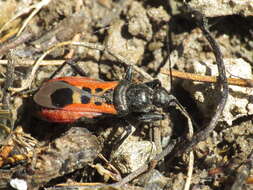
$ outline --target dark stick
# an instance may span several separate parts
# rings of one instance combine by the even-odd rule
[[[169,162],[176,156],[180,155],[184,152],[188,152],[190,150],[197,144],[201,141],[207,138],[214,129],[215,128],[222,113],[224,109],[228,96],[229,91],[228,86],[223,58],[221,51],[219,46],[207,28],[207,23],[206,19],[203,14],[190,8],[192,14],[193,13],[194,14],[198,21],[199,26],[212,48],[216,59],[219,75],[219,81],[218,81],[221,87],[221,99],[215,111],[215,113],[207,127],[203,130],[194,135],[191,141],[185,141],[176,146],[176,148],[172,151],[171,155],[174,155],[170,158]]]

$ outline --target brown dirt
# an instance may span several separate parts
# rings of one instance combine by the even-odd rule
[[[168,61],[164,60],[168,52],[166,38],[169,30],[172,36],[171,56],[173,68],[183,71],[194,72],[199,69],[205,68],[203,74],[208,75],[212,73],[212,68],[208,66],[207,62],[215,63],[215,59],[211,48],[205,38],[192,19],[185,17],[185,13],[180,9],[175,8],[174,0],[171,6],[164,1],[147,1],[125,0],[114,1],[108,0],[61,1],[52,0],[49,4],[41,9],[29,23],[23,33],[33,34],[31,38],[23,43],[14,46],[14,57],[18,57],[16,69],[13,87],[20,87],[29,74],[32,67],[21,64],[38,58],[50,47],[58,43],[76,38],[80,41],[102,44],[114,54],[124,57],[127,61],[136,65],[155,78],[158,77],[166,88],[169,86],[169,77],[164,77],[160,72],[161,67],[168,69]],[[226,109],[217,127],[206,140],[200,143],[194,150],[195,154],[194,169],[191,184],[191,189],[211,190],[224,189],[231,189],[233,184],[239,183],[236,177],[246,171],[246,177],[233,189],[253,189],[252,185],[246,183],[246,178],[253,175],[249,158],[253,148],[252,108],[252,97],[251,88],[231,90],[231,98],[238,98],[227,101],[236,101],[241,105],[229,103],[230,107]],[[230,59],[234,62],[240,58],[251,67],[247,70],[251,75],[253,60],[253,33],[252,29],[253,17],[227,16],[209,18],[211,32],[219,44],[225,59]],[[68,53],[73,51],[73,56],[79,58],[79,65],[92,78],[110,81],[123,79],[125,72],[124,65],[114,58],[108,51],[101,51],[80,46],[62,46],[46,56],[44,60],[62,60]],[[215,85],[185,81],[178,79],[173,79],[172,91],[199,126],[204,127],[208,123],[219,100],[219,90]],[[63,133],[68,126],[47,123],[33,117],[32,109],[31,94],[20,98],[20,94],[11,94],[10,106],[15,126],[22,126],[25,131],[44,143],[49,143]],[[173,164],[168,165],[165,158],[154,171],[135,181],[133,189],[139,186],[145,189],[183,189],[187,175],[188,155],[186,154],[174,159]],[[153,126],[161,127],[162,147],[166,146],[170,139],[184,138],[188,130],[184,117],[172,108],[170,120],[149,125],[145,124],[131,137],[129,147],[137,146],[137,142],[145,144],[146,149],[150,150],[149,138],[149,128]],[[103,147],[103,155],[110,160],[111,147],[117,135],[119,135],[126,124],[120,119],[113,119],[109,118],[103,123],[82,125],[92,131],[99,139]],[[106,182],[93,167],[85,170],[79,170],[66,175],[46,185],[50,186],[67,181],[112,183],[113,180]],[[30,13],[26,13],[6,28],[0,35],[0,58],[6,61],[8,50],[1,49],[11,42],[11,38],[15,36],[17,29]],[[41,66],[37,72],[31,88],[37,87],[56,70],[57,66]],[[7,10],[14,8],[18,11],[18,7],[28,7],[21,1],[12,1],[0,4],[5,12],[10,14],[1,15],[0,20],[8,21],[14,15]],[[135,163],[139,165],[145,151],[132,158],[124,158],[126,163]],[[6,65],[0,65],[0,75],[1,89],[4,85],[6,69]],[[140,82],[148,81],[140,73],[134,72],[134,82]],[[67,65],[59,75],[74,75],[73,70]],[[6,177],[0,177],[0,187],[6,187]],[[95,162],[105,165],[104,161],[98,158]],[[10,171],[10,179],[14,171],[9,168],[4,173]],[[6,135],[1,135],[1,141],[5,141]],[[225,114],[229,114],[229,122]],[[240,74],[232,73],[243,78]],[[45,179],[52,179],[46,175]],[[135,161],[126,159],[139,159]],[[0,111],[0,117],[4,118]],[[120,170],[120,166],[114,166]]]

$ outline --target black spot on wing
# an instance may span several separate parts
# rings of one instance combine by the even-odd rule
[[[95,101],[95,105],[99,106],[103,104],[102,103],[97,101],[96,103]]]
[[[81,99],[82,104],[88,104],[90,102],[90,98],[84,95],[83,96],[82,94]]]
[[[109,90],[105,91],[104,95],[105,99],[105,103],[109,105],[112,105],[113,103],[113,91],[114,93],[113,89],[107,89]]]
[[[104,90],[101,88],[96,88],[95,91],[97,93],[102,92]]]
[[[86,87],[83,87],[82,90],[91,94],[91,89]]]
[[[52,93],[50,97],[51,97],[52,103],[54,106],[59,107],[60,107],[60,108],[70,104],[72,104],[73,100],[72,98],[73,92],[71,89],[67,88],[60,88],[62,89],[57,89],[56,91]]]
[[[112,100],[107,98],[106,97],[105,102],[106,104],[111,105],[113,104]]]
[[[90,103],[91,97],[89,96],[88,98],[88,96],[84,94],[81,96],[81,100],[82,104],[86,104]],[[83,87],[82,90],[90,94],[91,94],[91,89],[86,87]]]

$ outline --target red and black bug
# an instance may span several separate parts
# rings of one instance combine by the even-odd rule
[[[165,88],[161,87],[161,84],[159,80],[154,80],[149,82],[137,84],[132,82],[132,67],[129,67],[124,79],[120,81],[110,82],[101,81],[85,77],[63,77],[50,80],[42,85],[38,92],[34,96],[34,100],[41,108],[39,114],[41,117],[51,122],[68,123],[74,122],[82,118],[89,120],[98,118],[101,116],[109,114],[119,117],[123,117],[131,115],[139,121],[144,121],[148,122],[164,119],[164,115],[158,112],[156,108],[166,108],[177,101],[175,97],[168,92]]]

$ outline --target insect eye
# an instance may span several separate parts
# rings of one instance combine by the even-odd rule
[[[54,106],[59,107],[63,107],[72,103],[73,101],[72,97],[73,93],[73,91],[71,89],[67,88],[60,88],[62,89],[57,89],[56,91],[52,93],[50,97],[51,97],[52,103]]]

